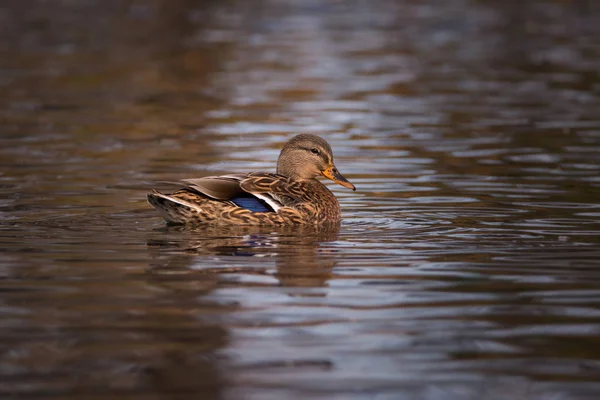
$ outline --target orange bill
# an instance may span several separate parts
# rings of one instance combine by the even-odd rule
[[[322,171],[322,175],[340,185],[353,190],[356,190],[354,185],[348,181],[345,177],[341,175],[335,166],[334,165]]]

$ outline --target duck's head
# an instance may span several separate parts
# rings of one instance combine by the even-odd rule
[[[330,146],[325,140],[318,136],[310,134],[299,134],[288,141],[284,146],[279,156],[277,164],[277,173],[287,176],[294,179],[303,180],[313,179],[321,175],[349,189],[355,190],[355,186],[341,175],[334,164],[332,150]]]

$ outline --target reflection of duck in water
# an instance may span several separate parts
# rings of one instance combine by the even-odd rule
[[[175,231],[178,235],[170,238],[147,241],[153,256],[151,272],[158,275],[187,275],[201,272],[203,285],[216,286],[219,282],[219,274],[269,275],[275,277],[283,287],[323,287],[331,277],[331,272],[336,263],[335,258],[335,250],[327,249],[324,244],[337,240],[339,224],[319,227],[309,226],[283,227],[276,229],[258,226],[203,226],[202,229],[185,226],[169,226],[159,230],[168,235]],[[275,258],[276,269],[274,273],[272,264],[267,260]]]
[[[148,202],[156,208],[166,221],[172,223],[194,223],[236,225],[280,225],[336,223],[341,219],[340,205],[332,192],[315,178],[322,175],[345,187],[355,190],[355,187],[340,174],[335,166],[331,148],[325,140],[315,135],[302,134],[294,137],[285,144],[278,158],[276,174],[259,172],[189,179],[181,182],[185,187],[169,195],[154,191],[148,195]]]

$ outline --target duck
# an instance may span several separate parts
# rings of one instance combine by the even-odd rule
[[[298,134],[286,142],[280,152],[275,173],[265,172],[256,172],[186,179],[176,182],[180,187],[172,193],[165,194],[153,189],[147,196],[149,204],[153,206],[168,224],[254,225],[266,225],[335,224],[341,222],[341,211],[339,203],[334,194],[316,178],[324,177],[348,189],[356,190],[355,186],[341,174],[334,163],[332,148],[322,137],[312,134]]]

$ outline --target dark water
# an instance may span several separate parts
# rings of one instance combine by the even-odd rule
[[[4,2],[0,9],[0,398],[154,399],[207,398],[240,399],[600,399],[600,46],[600,5],[593,1],[367,1],[327,2],[60,1]],[[272,171],[281,144],[295,132],[318,132],[333,145],[338,167],[357,187],[356,193],[334,186],[345,214],[340,230],[231,228],[167,228],[145,201],[145,193],[155,182],[227,172]]]

